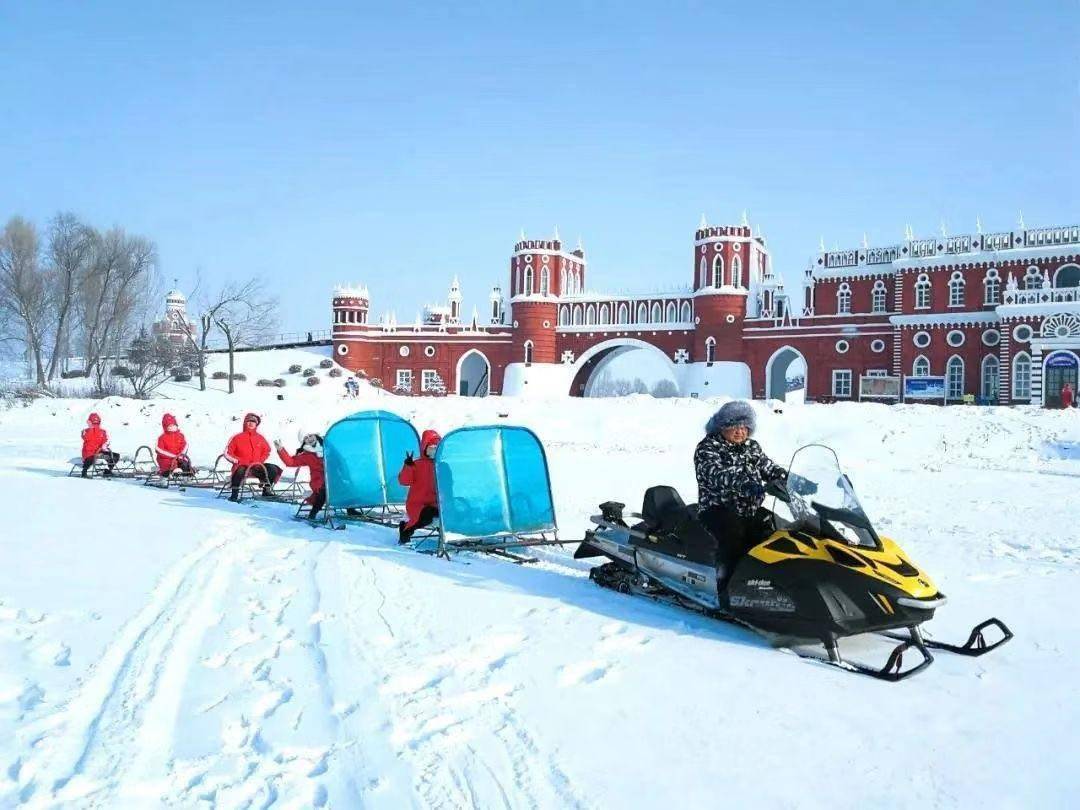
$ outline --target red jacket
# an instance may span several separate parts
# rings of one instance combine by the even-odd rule
[[[108,436],[106,431],[97,425],[93,425],[82,430],[82,457],[84,461],[96,455],[104,449],[108,448]]]
[[[233,471],[242,466],[244,467],[264,463],[270,455],[270,447],[266,440],[256,430],[250,431],[245,430],[233,436],[226,449],[225,456],[232,464]]]
[[[1065,389],[1063,388],[1061,392],[1061,402],[1063,408],[1067,408],[1072,407],[1074,401],[1075,393],[1072,389]]]
[[[178,430],[169,432],[168,427],[177,425],[176,419],[170,414],[165,414],[162,420],[163,432],[157,441],[156,450],[156,459],[160,471],[164,473],[172,470],[178,458],[187,456],[187,444],[183,433]]]
[[[317,492],[325,486],[325,468],[323,458],[310,451],[302,450],[294,456],[290,454],[283,448],[278,448],[278,455],[287,467],[308,467],[310,471],[312,496],[305,500],[305,504],[311,502]]]
[[[438,433],[432,430],[426,430],[422,435],[420,445],[420,457],[414,460],[412,464],[405,463],[399,473],[398,481],[401,485],[409,487],[406,502],[407,523],[411,526],[416,523],[423,508],[429,506],[438,508],[434,461],[426,456],[426,451],[429,446],[437,445],[441,438]]]

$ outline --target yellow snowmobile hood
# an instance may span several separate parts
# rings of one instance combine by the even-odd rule
[[[828,538],[815,537],[801,531],[790,532],[781,529],[749,551],[749,555],[766,564],[773,564],[789,560],[818,560],[854,570],[866,576],[899,588],[913,598],[924,599],[937,596],[939,591],[930,578],[909,559],[892,539],[883,536],[879,537],[883,548],[878,550],[854,546]]]

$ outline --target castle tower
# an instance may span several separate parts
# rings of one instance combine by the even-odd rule
[[[696,315],[699,320],[694,342],[693,361],[708,363],[739,359],[742,355],[742,333],[745,317],[757,317],[762,285],[769,271],[769,255],[763,237],[754,235],[745,215],[741,225],[710,226],[704,217],[695,234],[694,249],[693,282]]]
[[[491,305],[491,315],[490,322],[492,325],[503,324],[503,319],[504,300],[500,286],[494,286],[490,294],[489,298]]]
[[[580,246],[572,252],[565,252],[556,228],[555,236],[550,239],[528,240],[523,231],[520,240],[515,244],[510,266],[511,312],[514,328],[514,356],[512,362],[539,363],[556,363],[556,349],[555,330],[559,297],[584,293],[586,264],[583,250]]]
[[[186,298],[182,292],[175,288],[166,295],[164,317],[153,325],[153,333],[165,336],[171,343],[184,344],[194,333],[196,327],[188,320],[186,310]]]
[[[449,323],[456,324],[460,322],[460,312],[462,297],[458,277],[455,275],[451,284],[448,295],[449,317]]]

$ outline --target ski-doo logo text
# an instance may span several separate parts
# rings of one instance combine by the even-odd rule
[[[770,580],[758,579],[751,579],[747,581],[747,587],[755,587],[763,589],[772,589],[772,585]]]

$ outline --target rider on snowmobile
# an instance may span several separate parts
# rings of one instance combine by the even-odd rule
[[[711,417],[706,426],[706,435],[697,446],[694,457],[700,504],[699,519],[716,539],[719,545],[719,558],[727,567],[768,534],[767,515],[761,508],[767,482],[786,478],[787,471],[769,459],[752,437],[756,424],[755,414],[750,402],[732,401],[724,405]]]

